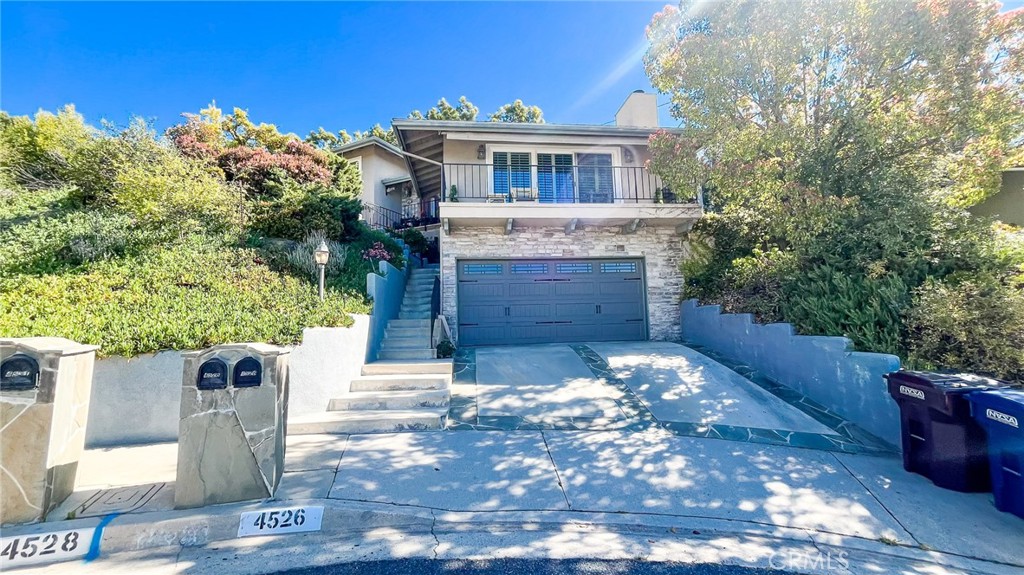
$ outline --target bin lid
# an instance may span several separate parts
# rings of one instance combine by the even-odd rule
[[[1024,390],[1012,389],[995,389],[980,391],[968,395],[967,399],[971,402],[983,408],[991,408],[1017,416],[1019,419],[1024,420]]]
[[[964,393],[975,390],[1000,388],[1008,384],[995,379],[972,374],[958,373],[925,372],[906,370],[889,373],[885,376],[888,380],[911,385],[920,388],[934,389],[948,393]]]

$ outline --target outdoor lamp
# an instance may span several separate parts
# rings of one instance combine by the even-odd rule
[[[329,259],[330,253],[326,242],[322,240],[320,244],[314,252],[314,260],[318,267],[319,275],[319,296],[321,301],[324,301],[325,279],[325,267]]]
[[[482,144],[478,146],[477,153],[477,157],[480,161],[486,158],[486,150],[485,146]]]

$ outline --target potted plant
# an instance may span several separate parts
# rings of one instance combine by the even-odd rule
[[[459,202],[457,186],[453,184],[450,188],[448,200],[451,202]]]

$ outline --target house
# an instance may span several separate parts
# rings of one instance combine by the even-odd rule
[[[362,217],[367,224],[376,229],[398,229],[415,226],[425,228],[432,225],[436,229],[438,221],[436,201],[423,203],[416,197],[405,157],[400,149],[388,142],[377,137],[369,137],[336,147],[334,151],[359,168],[362,182],[361,199],[364,205]]]
[[[1024,166],[1003,170],[1000,191],[979,204],[970,208],[971,213],[981,216],[989,216],[1008,224],[1024,228]]]
[[[441,307],[458,345],[483,345],[612,340],[676,339],[680,331],[681,264],[686,233],[703,213],[695,190],[670,190],[646,166],[649,136],[657,129],[656,95],[635,91],[618,111],[614,125],[525,124],[397,119],[392,121],[412,179],[413,192],[421,202],[436,202],[440,221]]]

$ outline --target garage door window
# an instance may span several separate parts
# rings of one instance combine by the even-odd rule
[[[543,274],[547,273],[548,268],[547,264],[539,263],[531,263],[529,264],[511,264],[511,272],[514,274]]]
[[[463,268],[463,273],[466,275],[500,275],[502,272],[502,264],[465,264]]]
[[[637,270],[636,264],[632,262],[610,262],[601,264],[601,273],[635,273]]]
[[[564,273],[568,274],[577,273],[592,273],[594,267],[589,263],[570,263],[566,264],[556,264],[557,273]]]

